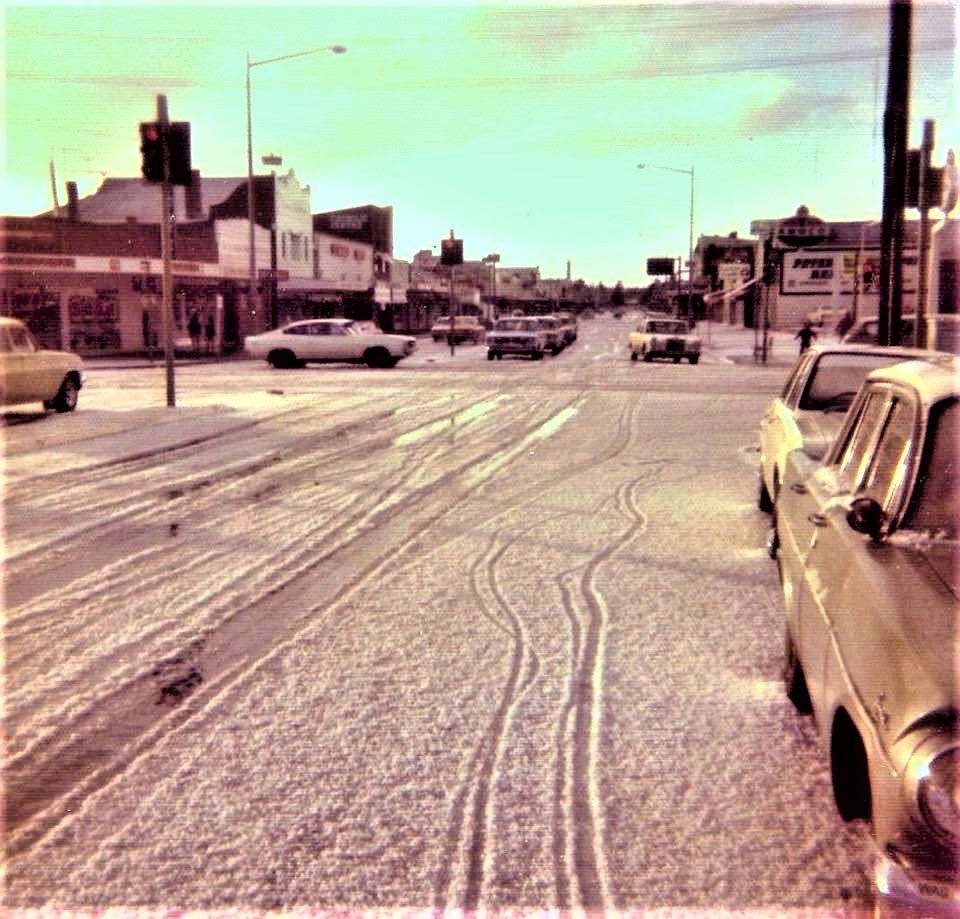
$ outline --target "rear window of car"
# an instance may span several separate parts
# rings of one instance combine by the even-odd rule
[[[820,356],[811,374],[804,392],[797,407],[802,410],[825,410],[830,409],[845,410],[850,404],[869,372],[876,368],[889,366],[904,360],[903,356],[885,356],[878,354],[841,353],[825,353]]]
[[[957,454],[960,435],[960,409],[956,398],[942,401],[932,410],[918,479],[911,506],[904,523],[907,528],[929,531],[947,531],[954,534],[960,531],[960,473]]]

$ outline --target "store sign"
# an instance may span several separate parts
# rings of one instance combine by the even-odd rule
[[[835,257],[834,253],[800,253],[786,255],[784,262],[784,293],[804,294],[831,293],[834,288]]]
[[[717,276],[724,290],[733,290],[743,285],[750,278],[750,266],[743,263],[722,263],[717,266]]]
[[[844,294],[852,294],[857,255],[850,252],[826,253],[813,251],[789,253],[784,258],[784,270],[783,293],[803,295],[815,294],[832,295],[835,291]],[[918,273],[916,255],[904,255],[902,259],[903,283],[903,293],[915,293]],[[868,273],[875,277],[874,266],[869,259],[860,264],[861,276]],[[870,292],[874,285],[866,285],[861,281],[860,293]]]
[[[822,219],[810,214],[806,207],[800,207],[793,216],[779,221],[777,225],[776,236],[777,241],[784,247],[793,248],[815,245],[829,238],[830,233],[827,223]]]

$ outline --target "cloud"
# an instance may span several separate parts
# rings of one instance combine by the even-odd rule
[[[797,86],[789,86],[772,101],[752,107],[744,113],[737,130],[741,136],[751,137],[778,136],[803,130],[828,120],[832,122],[852,120],[865,109],[862,102],[849,93],[826,94]]]

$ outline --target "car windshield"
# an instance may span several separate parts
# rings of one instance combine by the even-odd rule
[[[681,323],[659,320],[661,321],[652,321],[647,323],[647,332],[661,334],[682,334],[685,330]]]
[[[945,401],[934,407],[931,414],[921,468],[911,507],[904,525],[911,529],[930,531],[947,531],[954,534],[960,532],[960,472],[957,461],[957,447],[960,434],[960,410],[958,400],[954,398]]]
[[[886,356],[873,353],[827,353],[820,356],[812,373],[798,406],[800,410],[846,411],[870,370],[900,362],[905,359],[899,355]]]

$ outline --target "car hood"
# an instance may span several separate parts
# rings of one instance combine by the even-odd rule
[[[795,417],[797,426],[802,439],[802,445],[804,452],[814,459],[822,459],[831,444],[842,426],[845,416],[843,412],[804,411],[796,413]]]

